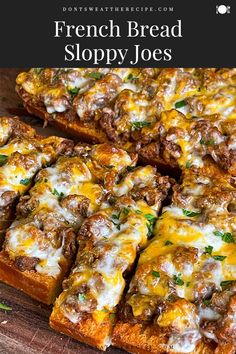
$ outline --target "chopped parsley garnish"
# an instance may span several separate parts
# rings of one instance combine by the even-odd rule
[[[210,246],[205,247],[205,252],[203,253],[207,254],[210,254],[211,256],[213,249],[213,247],[209,245]]]
[[[141,129],[144,127],[150,126],[151,124],[150,122],[144,121],[141,121],[137,122],[133,122],[131,123],[132,127],[132,130],[136,130]]]
[[[80,89],[81,88],[75,88],[77,87],[69,89],[68,90],[68,91],[71,95],[73,97],[77,95],[79,93]]]
[[[103,311],[102,312],[106,313],[110,312],[105,308],[101,310]]]
[[[216,144],[215,143],[214,139],[210,139],[207,144],[212,145]]]
[[[149,222],[153,222],[154,223],[155,222],[157,218],[153,215],[151,214],[146,214],[144,215],[145,217]]]
[[[39,75],[43,70],[43,68],[36,68],[34,69],[36,73],[37,74]]]
[[[22,179],[20,180],[20,184],[25,185],[26,185],[30,184],[31,180],[32,179],[26,178],[24,179]]]
[[[64,193],[61,192],[61,193],[58,192],[56,188],[54,188],[54,191],[53,189],[52,194],[56,196],[60,199],[64,196]]]
[[[123,215],[128,215],[130,211],[127,207],[123,207],[122,210],[122,212],[125,214]]]
[[[180,285],[180,286],[184,285],[184,282],[181,278],[181,273],[177,274],[179,275],[174,275],[173,278],[174,282],[176,285]]]
[[[115,313],[111,313],[110,312],[109,317],[113,324],[114,324],[116,318],[116,314]]]
[[[208,300],[204,299],[203,302],[204,305],[209,306],[211,305],[211,300]]]
[[[112,219],[119,220],[119,216],[115,214],[113,214],[111,215]]]
[[[190,287],[189,286],[191,282],[189,280],[186,284],[186,287]]]
[[[138,210],[135,210],[135,213],[139,215],[142,214],[142,211]]]
[[[2,303],[0,303],[0,309],[7,311],[11,311],[12,309],[12,307],[10,307]]]
[[[131,81],[137,79],[137,77],[136,77],[131,73],[125,78],[124,82],[127,83],[125,82]]]
[[[100,78],[104,75],[102,73],[98,72],[92,72],[88,74],[88,77],[92,78],[96,80],[102,79]]]
[[[220,284],[221,287],[224,288],[232,284],[233,282],[233,280],[229,280],[225,281],[222,281]]]
[[[5,155],[0,154],[0,166],[1,166],[7,161],[8,157],[9,156]]]
[[[105,165],[106,168],[111,169],[115,167],[112,165]]]
[[[127,166],[126,168],[128,172],[132,171],[137,167],[135,166]]]
[[[205,145],[214,145],[215,143],[214,139],[211,139],[207,141],[203,138],[201,138],[200,143],[200,144]]]
[[[214,258],[214,259],[219,261],[223,261],[226,257],[227,258],[226,256],[216,255],[212,257]]]
[[[154,215],[150,214],[146,214],[144,215],[145,217],[148,221],[147,225],[148,229],[148,233],[147,234],[148,238],[152,236],[153,232],[154,225],[157,219]]]
[[[181,101],[179,101],[175,103],[175,107],[176,109],[184,107],[187,103],[183,100]]]
[[[200,144],[205,145],[206,145],[206,140],[202,138],[201,137]]]
[[[191,162],[189,161],[187,161],[185,166],[186,166],[187,169],[191,168]]]
[[[182,209],[183,213],[185,216],[194,217],[200,215],[200,212],[196,212],[187,210],[186,209]]]
[[[157,278],[158,278],[160,277],[160,273],[157,271],[153,270],[152,272],[152,276],[156,277]]]
[[[82,293],[79,293],[78,296],[78,298],[80,302],[84,302],[86,299],[86,295]]]
[[[165,246],[172,245],[174,244],[170,241],[168,239],[165,243]]]
[[[216,236],[221,237],[224,242],[229,243],[235,243],[234,239],[232,234],[228,232],[227,233],[223,233],[219,231],[215,231],[212,233]]]

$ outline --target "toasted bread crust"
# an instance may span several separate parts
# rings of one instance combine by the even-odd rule
[[[53,115],[49,114],[43,106],[39,106],[35,105],[34,101],[30,94],[26,93],[22,87],[16,85],[16,90],[23,102],[24,106],[29,113],[35,116],[40,118],[64,132],[68,133],[72,137],[82,141],[94,144],[99,143],[109,142],[109,141],[105,133],[101,129],[97,129],[94,124],[85,124],[78,119],[70,121],[64,117],[64,113],[57,113]],[[166,162],[161,156],[155,155],[155,157],[151,156],[144,151],[140,151],[142,152],[138,152],[139,157],[139,161],[143,164],[150,164],[157,167],[158,171],[165,174],[169,174],[172,176],[180,176],[180,171],[178,166],[175,162],[171,165]],[[124,149],[124,146],[118,146]]]
[[[149,325],[124,323],[125,322],[118,321],[114,329],[112,340],[112,344],[131,353],[144,354],[165,354],[169,353],[174,354],[183,354],[178,352],[170,351],[170,352],[165,349],[165,345],[167,341],[166,337],[154,327]],[[201,341],[198,344],[194,352],[190,352],[187,354],[213,354],[214,350],[211,346]]]
[[[34,271],[26,271],[22,272],[15,266],[13,261],[9,259],[8,254],[4,251],[0,251],[0,281],[1,281],[25,293],[31,297],[46,304],[52,304],[57,296],[61,290],[61,284],[64,277],[70,266],[69,262],[67,262],[61,271],[60,275],[56,278],[38,273]]]
[[[82,320],[78,323],[73,323],[68,320],[64,315],[57,304],[56,304],[50,317],[50,325],[53,329],[62,333],[70,336],[77,340],[97,348],[101,350],[105,350],[110,344],[110,340],[112,333],[113,326],[112,322],[108,316],[100,325],[90,316]]]
[[[43,106],[38,106],[34,104],[34,101],[30,94],[26,93],[22,87],[16,86],[16,90],[18,94],[23,101],[24,106],[29,113],[38,117],[42,119],[47,122],[52,123],[52,125],[69,134],[76,138],[80,139],[89,143],[99,143],[108,142],[106,135],[101,129],[99,130],[93,125],[86,125],[78,119],[70,122],[65,118],[63,112],[62,114],[58,113],[53,115],[49,114]]]

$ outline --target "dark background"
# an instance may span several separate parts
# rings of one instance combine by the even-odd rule
[[[42,0],[38,1],[26,0],[17,1],[13,0],[2,0],[0,7],[0,40],[1,46],[0,67],[24,67],[28,66],[35,67],[64,67],[92,66],[90,62],[64,62],[64,46],[68,43],[79,43],[85,48],[128,48],[138,43],[145,48],[172,48],[173,59],[167,62],[161,61],[138,62],[137,66],[177,66],[191,67],[196,66],[200,67],[215,66],[235,66],[236,57],[235,43],[236,5],[234,0],[166,0],[124,1],[120,0],[112,1],[99,0],[95,1],[73,0]],[[125,20],[135,20],[142,24],[174,24],[178,18],[182,20],[183,38],[166,39],[160,38],[104,38],[100,39],[76,38],[71,39],[65,38],[53,38],[54,30],[54,20],[64,20],[72,24],[103,24],[107,19],[112,19],[122,27]],[[62,13],[62,6],[174,6],[175,12],[154,12],[124,13],[119,12],[89,13]],[[230,14],[216,15],[216,5],[231,5]],[[123,66],[130,66],[128,60]],[[117,67],[117,62],[112,65]],[[106,66],[102,63],[98,66]]]

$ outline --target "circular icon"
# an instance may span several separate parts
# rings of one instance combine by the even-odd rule
[[[226,14],[227,12],[227,6],[223,5],[219,5],[218,8],[218,13],[221,14]]]

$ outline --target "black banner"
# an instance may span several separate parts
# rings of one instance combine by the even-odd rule
[[[236,4],[231,0],[227,0],[223,2],[215,0],[180,0],[170,1],[166,0],[124,1],[118,0],[114,1],[50,0],[41,0],[37,2],[28,0],[17,1],[13,0],[1,0],[0,23],[1,49],[0,67],[88,67],[92,66],[103,67],[181,67],[202,67],[235,66],[235,44]]]

